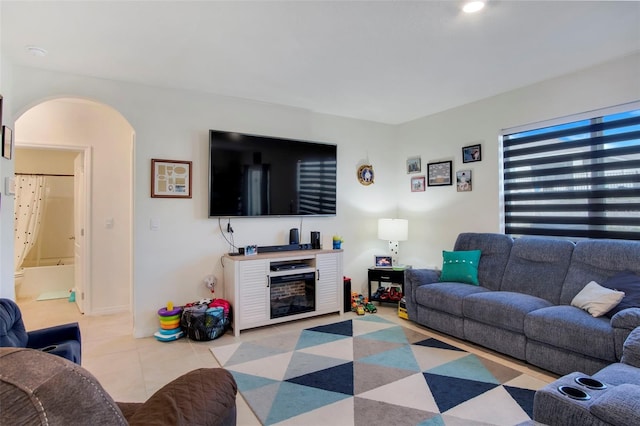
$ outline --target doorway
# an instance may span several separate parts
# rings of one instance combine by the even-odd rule
[[[86,260],[84,238],[88,207],[85,201],[91,198],[89,177],[84,171],[89,169],[90,149],[59,146],[37,146],[30,144],[23,144],[15,149],[15,213],[15,242],[16,298],[22,300],[35,300],[40,301],[66,298],[76,302],[79,312],[84,313],[85,278],[84,273],[89,270]]]
[[[75,223],[71,242],[73,246],[74,274],[79,276],[74,285],[76,302],[86,315],[97,315],[119,313],[132,313],[133,193],[133,158],[135,133],[132,126],[118,111],[107,105],[87,99],[71,98],[61,98],[42,102],[27,110],[15,121],[15,149],[32,148],[47,149],[50,154],[64,151],[82,154],[81,160],[75,162],[71,173],[74,177],[74,215],[78,215],[77,206],[84,206],[84,224]],[[16,156],[16,172],[19,165],[19,156]],[[86,177],[77,181],[81,173]]]

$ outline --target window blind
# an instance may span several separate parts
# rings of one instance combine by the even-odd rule
[[[507,131],[502,134],[504,215],[505,233],[511,235],[536,235],[566,237],[571,239],[588,238],[607,238],[640,240],[640,110],[636,104],[635,109],[603,115],[595,114],[588,118],[511,133]]]

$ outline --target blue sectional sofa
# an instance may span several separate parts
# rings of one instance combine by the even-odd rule
[[[527,237],[513,239],[503,234],[483,233],[464,233],[459,235],[453,248],[454,252],[480,250],[481,254],[477,269],[478,285],[440,280],[441,271],[428,269],[409,269],[405,282],[405,298],[409,319],[421,325],[483,346],[561,375],[577,371],[592,374],[608,365],[620,361],[624,342],[631,331],[640,325],[640,308],[623,309],[610,318],[606,316],[594,317],[587,311],[571,305],[573,298],[592,281],[601,284],[620,273],[626,272],[640,276],[640,242],[619,240],[582,240],[575,243],[562,239]]]

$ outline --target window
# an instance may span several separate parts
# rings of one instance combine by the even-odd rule
[[[560,122],[548,123],[527,128],[505,130],[502,135],[503,163],[504,224],[506,235],[534,235],[564,237],[572,239],[587,238],[610,238],[640,240],[640,102],[627,106],[593,113]]]

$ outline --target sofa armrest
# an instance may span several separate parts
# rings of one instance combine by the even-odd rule
[[[432,283],[439,282],[441,271],[430,269],[407,269],[405,276],[404,295],[406,304],[407,312],[409,319],[414,320],[417,316],[416,290],[419,286]]]
[[[640,386],[632,384],[623,384],[612,388],[605,393],[590,406],[589,411],[598,418],[607,423],[616,426],[623,426],[635,424],[640,424]]]
[[[236,425],[236,402],[237,385],[230,372],[221,368],[200,368],[180,376],[163,387],[155,393],[143,404],[126,406],[120,403],[117,405],[124,407],[128,416],[127,420],[131,426],[170,425]]]
[[[36,330],[28,332],[27,348],[39,349],[58,343],[71,340],[81,342],[81,337],[79,324],[76,322]]]
[[[635,367],[640,368],[640,326],[631,331],[624,343],[622,355],[621,362]]]
[[[613,316],[610,321],[610,324],[613,329],[614,335],[614,341],[617,359],[621,359],[622,355],[623,345],[632,330],[640,326],[640,308],[628,308],[620,311]]]

